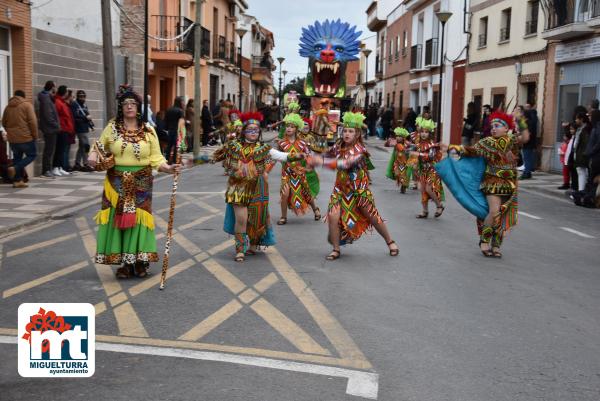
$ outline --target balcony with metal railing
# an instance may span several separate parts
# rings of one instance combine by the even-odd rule
[[[509,41],[510,39],[510,27],[505,27],[500,29],[500,38],[499,43],[503,43]]]
[[[267,54],[260,56],[252,56],[252,81],[262,85],[270,86],[273,82],[272,73],[276,68],[273,59],[268,55]]]
[[[586,35],[593,32],[594,27],[600,26],[600,0],[547,0],[545,8],[546,20],[546,24],[545,29],[542,33],[542,38],[549,40],[566,40]]]
[[[411,60],[410,69],[413,70],[418,70],[422,69],[423,65],[422,54],[422,44],[418,44],[411,47]]]
[[[180,35],[187,31],[186,35],[176,40],[165,41],[163,40],[150,39],[151,59],[155,61],[170,62],[180,65],[190,64],[193,60],[194,48],[194,28],[188,29],[195,23],[185,17],[162,15],[153,15],[151,18],[151,28],[150,32],[152,36],[164,38],[172,38]]]
[[[537,33],[538,21],[537,19],[534,19],[526,21],[526,24],[525,35],[533,35]]]
[[[425,44],[425,67],[434,66],[439,65],[438,58],[438,38],[432,38],[427,40]]]

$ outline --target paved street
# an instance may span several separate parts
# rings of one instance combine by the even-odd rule
[[[378,206],[401,250],[398,258],[389,257],[385,243],[376,233],[342,249],[342,258],[331,263],[324,260],[331,247],[326,242],[326,225],[309,217],[291,217],[286,226],[275,226],[278,244],[240,264],[233,262],[233,239],[222,231],[225,181],[220,165],[204,165],[185,171],[180,182],[169,278],[165,291],[158,292],[160,264],[154,264],[151,278],[116,281],[112,269],[91,263],[95,245],[94,216],[99,203],[61,216],[0,241],[0,400],[226,400],[295,401],[376,399],[380,400],[517,401],[597,401],[600,397],[600,273],[597,254],[600,235],[600,211],[575,207],[565,196],[538,188],[553,185],[553,176],[543,175],[522,185],[519,224],[506,240],[503,260],[483,259],[478,249],[474,219],[448,195],[446,211],[440,219],[417,220],[414,216],[421,210],[417,191],[400,194],[392,181],[383,177],[389,149],[370,146],[375,166],[372,189]],[[23,379],[17,374],[16,319],[18,305],[24,302],[88,302],[96,306],[96,374],[90,379]],[[164,244],[171,180],[161,178],[155,185],[154,204],[160,250]],[[279,167],[270,174],[271,220],[279,218]],[[317,202],[324,213],[333,181],[332,172],[321,171],[321,194]]]

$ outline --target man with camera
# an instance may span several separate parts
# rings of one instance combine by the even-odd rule
[[[87,172],[94,171],[88,164],[88,155],[90,148],[89,138],[88,136],[90,130],[94,131],[94,124],[92,118],[89,113],[86,103],[86,93],[82,90],[78,90],[76,96],[76,101],[71,103],[71,107],[75,122],[75,130],[78,140],[78,151],[77,149],[75,164],[73,168],[74,170]]]

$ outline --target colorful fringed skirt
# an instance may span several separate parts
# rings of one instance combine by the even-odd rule
[[[320,188],[318,176],[315,171],[307,171],[302,162],[296,162],[301,164],[295,168],[284,165],[282,171],[280,194],[281,196],[288,195],[287,207],[297,215],[304,215],[311,203],[318,193]]]
[[[502,203],[500,207],[500,211],[494,218],[494,227],[500,230],[504,233],[509,232],[511,228],[517,224],[518,217],[517,174],[515,169],[509,168],[495,168],[488,165],[482,181],[480,188],[484,195],[493,195],[501,197]],[[480,229],[482,223],[478,222],[478,229]]]
[[[264,246],[268,246],[276,244],[274,232],[271,226],[269,211],[269,194],[268,183],[262,174],[258,179],[246,181],[242,184],[241,181],[236,188],[228,188],[226,196],[227,204],[224,222],[224,231],[229,234],[236,235],[235,228],[235,215],[233,207],[235,205],[248,207],[248,216],[246,232],[248,236],[249,245]]]
[[[339,212],[340,216],[339,223],[341,244],[350,243],[360,238],[367,230],[372,231],[371,219],[375,219],[378,222],[383,222],[383,220],[374,204],[374,198],[372,193],[369,188],[355,190],[349,188],[345,190],[336,187],[331,196],[328,208],[328,218],[333,213]],[[362,211],[366,212],[365,216]]]
[[[159,260],[154,227],[154,221],[151,208],[153,179],[151,166],[143,167],[116,166],[107,171],[102,198],[102,209],[95,215],[95,220],[98,225],[97,242],[97,248],[95,262],[100,264],[119,265],[123,263],[132,264],[139,262],[155,262]]]
[[[427,185],[431,185],[433,191],[441,203],[445,200],[445,195],[441,179],[435,170],[433,164],[429,163],[420,164],[416,173],[416,179],[423,187]],[[427,192],[423,191],[421,198],[422,203],[426,203],[430,200],[430,196]]]

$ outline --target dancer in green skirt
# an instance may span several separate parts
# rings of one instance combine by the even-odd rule
[[[129,85],[122,85],[117,96],[118,106],[117,117],[110,121],[102,133],[96,148],[89,154],[89,164],[93,167],[98,163],[98,153],[112,154],[114,158],[114,166],[108,169],[104,185],[101,210],[95,215],[95,220],[98,225],[96,263],[112,265],[123,265],[115,271],[117,278],[128,278],[132,276],[145,277],[150,263],[158,261],[158,257],[152,212],[152,201],[153,169],[173,174],[180,170],[180,165],[169,165],[162,154],[156,132],[147,124],[143,123],[141,112],[142,99]],[[185,129],[185,121],[180,119],[180,128]]]

